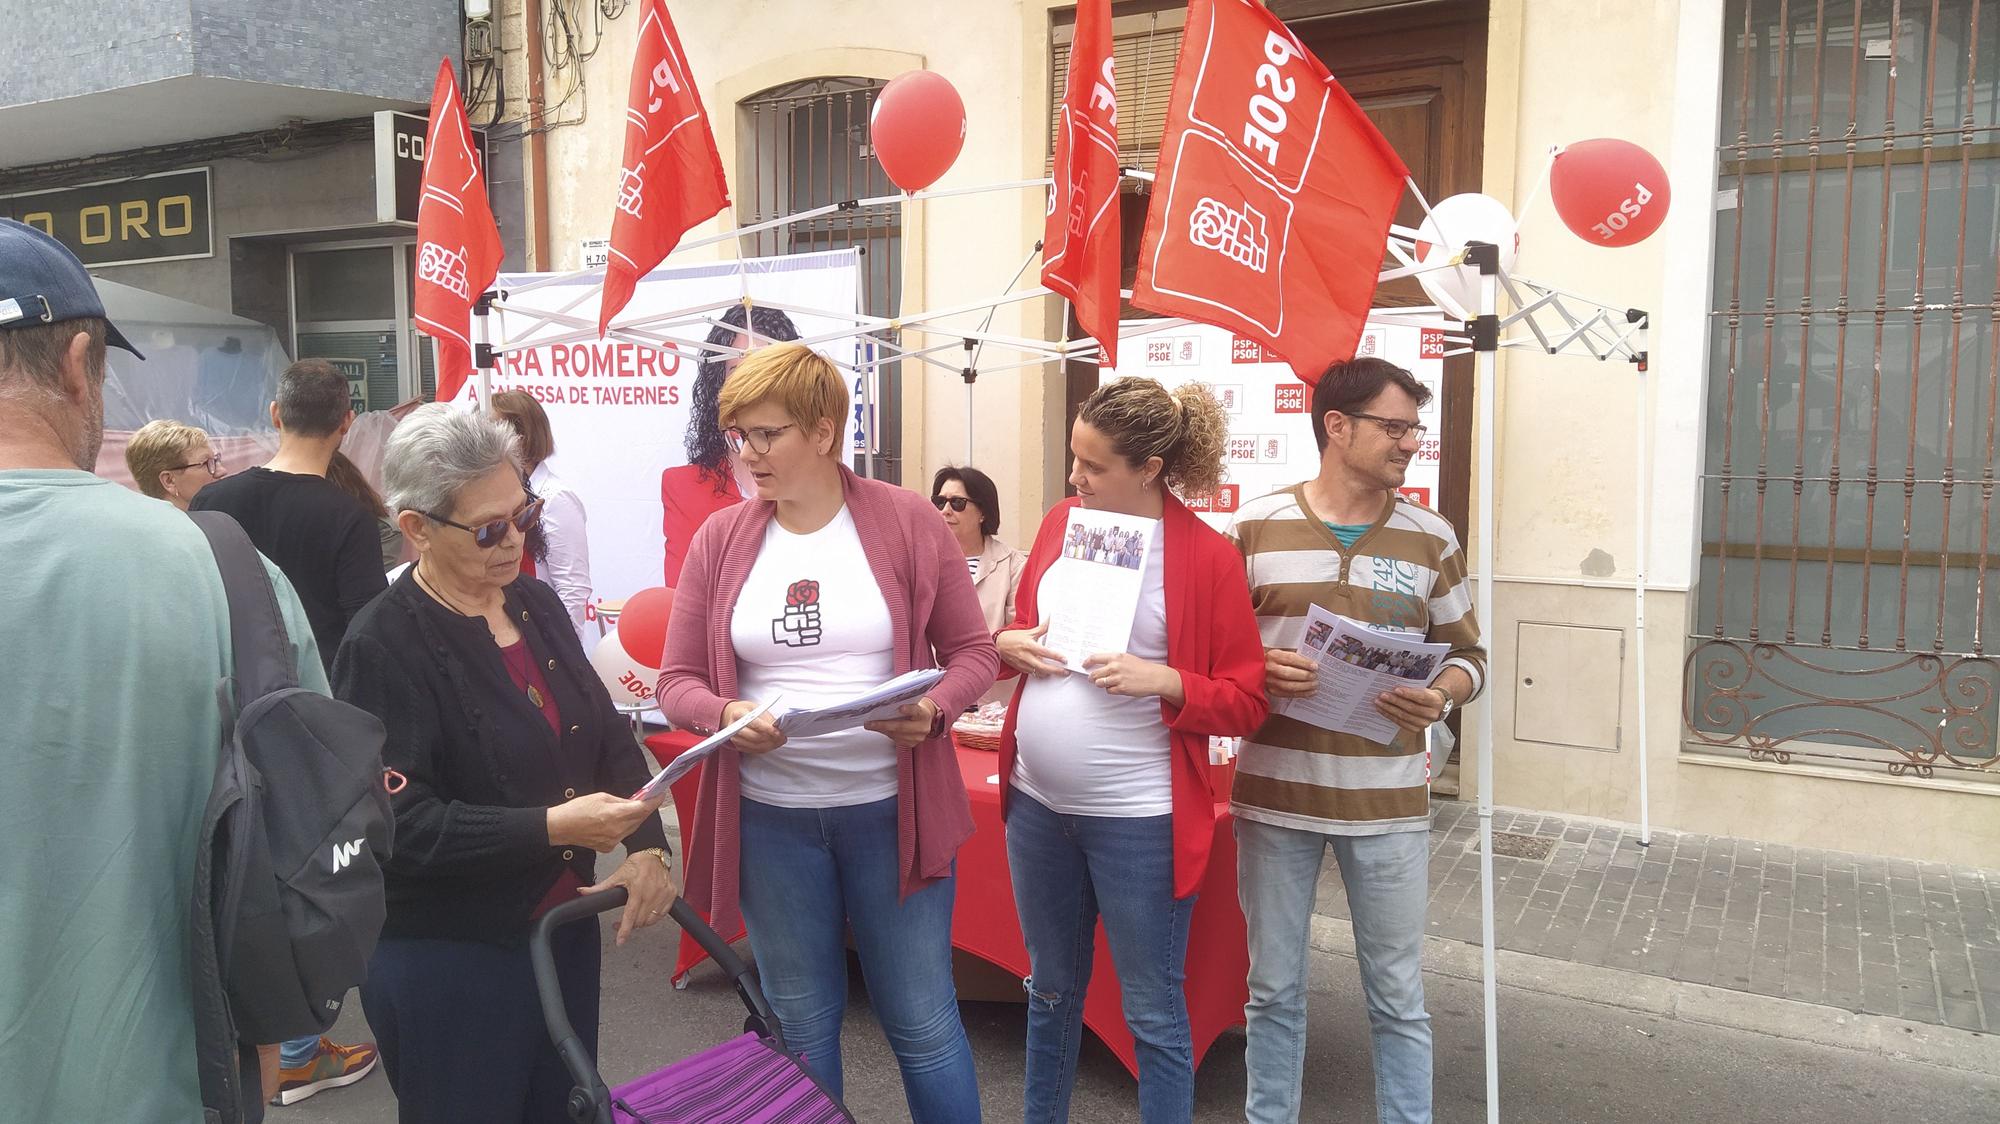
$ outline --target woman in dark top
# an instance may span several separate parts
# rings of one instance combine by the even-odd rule
[[[385,571],[393,569],[400,563],[404,545],[403,533],[390,516],[385,502],[359,467],[342,452],[336,450],[329,464],[325,479],[360,502],[375,520],[381,545],[381,564]]]
[[[519,576],[524,534],[540,507],[522,486],[515,437],[502,421],[436,404],[416,410],[389,439],[383,467],[387,500],[419,561],[356,617],[335,658],[334,692],[380,717],[388,731],[383,760],[408,781],[394,796],[396,849],[385,871],[388,916],[360,996],[406,1124],[431,1121],[560,1122],[571,1082],[542,1024],[526,946],[533,920],[561,901],[624,884],[631,894],[618,928],[618,941],[661,918],[676,894],[656,803],[628,799],[650,776],[636,744],[587,660],[560,600],[546,585]],[[579,923],[558,931],[553,950],[570,1017],[594,1056],[598,1011],[599,939],[596,925]],[[627,857],[608,877],[596,878],[595,856],[622,846]]]

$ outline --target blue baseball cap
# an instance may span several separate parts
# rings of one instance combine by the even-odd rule
[[[106,344],[124,349],[143,360],[143,356],[108,319],[102,301],[86,268],[64,245],[38,229],[11,219],[0,219],[0,332],[85,317],[103,318],[107,324]]]

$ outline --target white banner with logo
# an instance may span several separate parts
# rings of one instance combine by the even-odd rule
[[[707,362],[615,339],[513,349],[502,354],[492,381],[495,392],[517,388],[535,396],[550,418],[556,450],[548,465],[582,500],[587,513],[591,576],[595,600],[624,599],[644,588],[665,585],[666,492],[700,487],[686,470],[697,448],[714,449],[714,415],[695,422],[696,387],[704,367],[718,386],[723,374],[721,354]],[[830,310],[827,317],[760,309],[756,317],[781,316],[798,338],[833,332],[854,325],[830,314],[856,307],[859,255],[854,249],[822,253],[658,269],[643,278],[618,321],[672,314],[749,295],[753,303]],[[597,277],[586,275],[516,292],[522,286],[549,278],[549,274],[502,274],[495,283],[512,306],[568,312],[595,322]],[[498,309],[492,314],[494,344],[555,332],[530,315]],[[857,340],[849,335],[817,349],[846,366],[855,364]],[[697,352],[710,330],[691,324],[663,331]],[[849,449],[861,444],[857,398],[848,409]],[[675,505],[697,525],[706,497]],[[470,402],[476,385],[472,380],[459,399]],[[854,375],[848,374],[851,398],[859,394]],[[704,314],[719,321],[726,309]]]
[[[1191,381],[1208,383],[1229,416],[1230,433],[1223,485],[1214,497],[1195,498],[1188,504],[1213,526],[1224,527],[1242,502],[1291,486],[1318,474],[1319,454],[1309,405],[1312,388],[1297,379],[1290,367],[1253,341],[1209,325],[1188,324],[1122,340],[1122,367],[1102,369],[1103,382],[1128,374],[1154,378],[1170,389]],[[1427,431],[1400,491],[1427,506],[1436,507],[1440,482],[1444,335],[1440,329],[1368,324],[1356,355],[1381,357],[1411,372],[1433,392],[1419,415]]]

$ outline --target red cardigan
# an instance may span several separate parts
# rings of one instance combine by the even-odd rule
[[[1224,536],[1209,527],[1170,494],[1163,494],[1164,591],[1169,665],[1180,672],[1186,703],[1177,709],[1162,699],[1162,717],[1171,734],[1171,787],[1174,835],[1175,898],[1196,892],[1204,879],[1213,835],[1217,794],[1208,749],[1209,736],[1237,737],[1252,735],[1266,718],[1265,658],[1240,553]],[[1069,510],[1079,503],[1073,498],[1055,506],[1044,519],[1028,559],[1017,594],[1017,618],[1009,628],[1033,628],[1039,624],[1038,597],[1040,578],[1059,556]],[[1000,752],[1002,811],[1004,817],[1016,755],[1015,724],[1022,688],[1017,686],[1003,729]]]
[[[844,497],[871,570],[883,594],[892,622],[893,672],[942,666],[947,674],[928,694],[946,715],[955,716],[989,689],[998,669],[997,655],[959,546],[929,503],[918,494],[841,469]],[[725,703],[738,697],[738,675],[729,622],[776,508],[772,502],[752,499],[709,517],[692,540],[672,610],[657,703],[673,725],[705,736],[720,726]],[[942,735],[897,753],[899,885],[903,897],[950,874],[957,850],[973,829],[970,806],[950,736]],[[733,933],[740,922],[740,753],[726,747],[703,764],[691,838],[685,841],[685,896],[720,931]]]

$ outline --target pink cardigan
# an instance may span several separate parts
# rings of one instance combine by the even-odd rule
[[[995,680],[1000,663],[959,547],[930,505],[916,493],[858,476],[842,467],[843,494],[871,569],[887,603],[892,622],[894,671],[941,666],[948,672],[928,695],[950,717],[976,701]],[[776,505],[768,501],[750,500],[711,515],[692,539],[676,592],[657,702],[671,723],[704,735],[720,727],[724,706],[737,697],[737,665],[730,637],[730,617],[761,547]],[[903,897],[949,874],[958,848],[974,829],[969,803],[949,736],[940,736],[898,753],[899,873]],[[686,899],[726,934],[739,926],[740,753],[724,747],[703,766],[692,838],[686,842]]]

